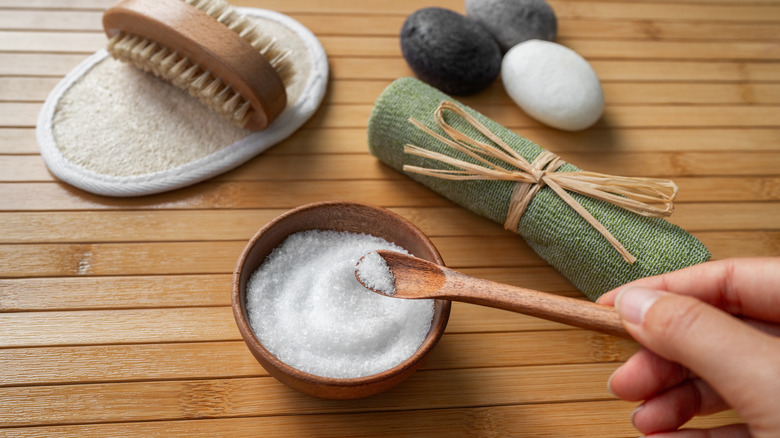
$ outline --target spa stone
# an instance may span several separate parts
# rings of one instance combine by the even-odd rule
[[[400,35],[400,41],[402,53],[411,70],[423,81],[451,95],[468,95],[476,93],[491,84],[499,76],[502,54],[498,44],[487,30],[477,22],[453,11],[441,8],[424,8],[411,14],[403,24]]]
[[[514,47],[504,56],[501,76],[506,91],[513,101],[529,115],[535,119],[550,126],[567,131],[576,131],[588,128],[600,118],[604,107],[603,93],[599,79],[587,61],[574,51],[557,43],[538,40],[530,40]]]
[[[544,0],[465,0],[466,15],[479,22],[492,33],[504,53],[516,45],[527,40],[536,39],[554,41],[557,33],[557,20],[553,8]]]

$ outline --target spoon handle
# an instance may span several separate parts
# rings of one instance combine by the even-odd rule
[[[616,310],[612,307],[577,299],[518,287],[467,276],[456,271],[447,270],[445,282],[437,293],[437,297],[487,306],[524,314],[616,336],[628,339],[633,339],[623,326]]]

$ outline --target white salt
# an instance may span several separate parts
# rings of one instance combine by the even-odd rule
[[[358,277],[363,284],[373,290],[391,296],[396,293],[395,284],[395,277],[384,259],[376,251],[372,251],[361,258],[357,265],[356,270]]]
[[[431,325],[434,309],[433,300],[402,300],[388,297],[368,291],[355,279],[355,267],[359,259],[368,252],[384,249],[409,254],[404,249],[376,236],[344,232],[311,230],[292,234],[271,253],[251,277],[247,286],[247,307],[250,325],[258,339],[266,349],[286,364],[305,372],[325,377],[348,378],[368,376],[390,369],[412,356],[426,337]]]

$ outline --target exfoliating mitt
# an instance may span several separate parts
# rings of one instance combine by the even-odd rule
[[[504,224],[521,235],[532,249],[561,273],[591,300],[595,300],[604,293],[630,281],[675,270],[709,260],[710,255],[706,247],[691,234],[659,217],[649,217],[600,199],[574,192],[595,184],[617,184],[618,188],[642,186],[651,179],[616,177],[585,172],[571,164],[561,162],[555,155],[432,87],[414,78],[401,78],[389,85],[377,100],[368,124],[368,141],[370,152],[383,162],[458,204],[480,215]],[[529,174],[542,180],[529,183],[522,182],[524,173],[493,156],[486,158],[468,148],[457,149],[446,143],[458,144],[458,132],[479,142],[495,145],[490,135],[507,146],[522,161],[532,164]],[[672,200],[677,187],[668,181],[660,184],[659,192],[673,187]],[[519,195],[524,206],[518,214],[516,196],[530,190],[530,196]],[[616,195],[606,196],[632,205],[618,190]],[[579,213],[564,197],[571,197],[585,212]],[[486,176],[473,176],[472,169],[480,169]],[[571,184],[568,189],[569,179],[582,179]],[[447,127],[457,130],[456,134],[446,131]],[[585,216],[592,216],[590,223]]]
[[[318,109],[326,92],[328,77],[328,60],[322,45],[312,32],[289,16],[269,10],[250,8],[235,8],[247,19],[273,36],[279,49],[286,53],[292,72],[286,91],[286,106],[265,130],[254,131],[233,125],[186,92],[130,64],[115,59],[104,49],[88,57],[65,76],[49,94],[39,115],[36,132],[41,155],[52,174],[61,180],[86,191],[101,195],[126,197],[154,194],[194,184],[235,168],[296,132]]]

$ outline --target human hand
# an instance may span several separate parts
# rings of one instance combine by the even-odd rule
[[[780,437],[780,257],[759,259],[733,259],[706,263],[663,275],[641,279],[608,292],[597,301],[602,304],[615,305],[627,330],[643,347],[614,372],[608,383],[611,392],[626,401],[644,401],[632,415],[632,423],[642,433],[660,437],[716,437],[729,436]],[[705,430],[677,430],[694,416],[712,414],[732,407],[746,423]]]

